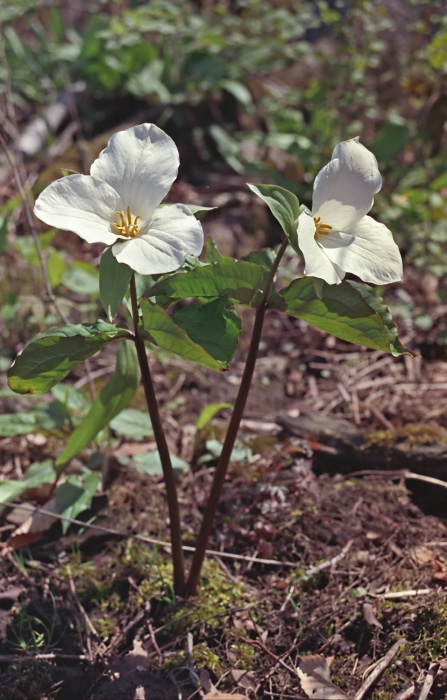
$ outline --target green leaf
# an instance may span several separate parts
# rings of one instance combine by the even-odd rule
[[[27,413],[5,414],[0,414],[0,436],[3,437],[28,434],[37,430],[51,430],[62,427],[67,422],[67,414],[57,402],[46,404],[38,404],[32,407]]]
[[[66,270],[61,276],[60,280],[69,290],[79,294],[88,295],[98,295],[98,273],[97,269],[88,263],[76,261],[70,269]]]
[[[108,344],[114,341],[131,337],[128,331],[100,320],[93,324],[68,325],[58,328],[50,329],[38,335],[27,345],[12,365],[8,373],[8,382],[11,389],[17,393],[24,394],[42,393],[50,389],[68,375],[73,368],[86,359],[92,356]]]
[[[352,281],[347,282],[357,291],[371,308],[381,317],[384,327],[385,332],[390,348],[389,352],[394,356],[399,356],[403,354],[408,354],[416,358],[417,353],[411,351],[404,347],[399,340],[397,331],[388,308],[381,297],[376,293],[374,289],[365,284]]]
[[[115,372],[101,390],[84,419],[71,434],[64,449],[56,461],[56,468],[64,465],[75,456],[91,442],[101,430],[109,424],[111,420],[127,407],[139,385],[140,377],[139,367],[133,343],[122,343],[117,354],[116,367]]]
[[[56,509],[59,514],[72,519],[76,519],[79,514],[90,507],[93,498],[97,491],[101,478],[100,474],[96,472],[90,472],[81,479],[75,476],[70,477],[56,490]],[[70,522],[62,521],[62,528],[64,535],[70,526]]]
[[[83,391],[65,383],[66,384],[58,384],[51,389],[51,393],[57,401],[68,409],[73,412],[85,413],[90,407],[92,402],[88,395]]]
[[[5,480],[0,483],[0,501],[7,502],[13,501],[29,489],[38,487],[46,483],[52,483],[57,477],[52,460],[45,460],[44,462],[31,464],[22,480]]]
[[[135,455],[132,459],[138,472],[148,475],[161,475],[163,472],[159,454],[158,451],[150,451],[139,455]],[[189,470],[189,466],[186,462],[175,455],[171,454],[170,456],[173,469],[178,472],[183,473],[187,472]]]
[[[299,201],[295,195],[287,189],[274,185],[257,185],[248,184],[249,188],[263,200],[279,223],[282,229],[294,248],[297,249],[297,220],[300,213],[300,206]]]
[[[174,301],[179,299],[227,297],[242,304],[249,304],[256,292],[262,279],[264,271],[261,266],[245,261],[232,261],[230,262],[219,262],[192,270],[186,273],[177,273],[156,283],[149,292],[151,296],[165,296]]]
[[[229,301],[224,298],[219,298],[204,304],[198,303],[191,303],[173,315],[174,322],[186,331],[191,340],[203,347],[211,356],[224,366],[228,366],[235,352],[241,332],[241,320]]]
[[[371,146],[371,150],[374,154],[379,162],[389,162],[397,156],[410,137],[410,130],[407,124],[399,118],[399,121],[388,121],[383,123],[378,130]]]
[[[322,288],[322,299],[318,298],[312,279],[307,276],[293,281],[288,287],[272,297],[269,302],[269,306],[283,311],[337,337],[369,348],[376,349],[395,354],[397,352],[391,346],[382,317],[366,302],[361,294],[349,283],[345,281],[338,285],[329,285],[325,283]]]
[[[206,426],[222,408],[231,408],[231,404],[227,403],[213,403],[205,406],[201,411],[197,419],[196,424],[197,430],[199,431],[203,430]]]
[[[140,299],[140,307],[142,311],[144,326],[148,339],[156,345],[172,352],[188,360],[218,371],[223,371],[222,365],[215,359],[202,347],[190,339],[188,335],[183,328],[179,327],[163,308],[146,299]]]
[[[138,441],[153,435],[152,425],[149,417],[147,413],[138,409],[130,408],[126,408],[117,415],[110,423],[110,427],[115,433]]]
[[[101,302],[108,318],[111,322],[117,314],[126,292],[133,272],[131,268],[122,263],[119,263],[113,254],[112,247],[107,247],[101,258],[100,267],[100,274],[99,285]]]

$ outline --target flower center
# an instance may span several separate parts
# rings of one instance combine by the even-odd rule
[[[123,212],[116,212],[116,213],[120,220],[120,223],[111,223],[111,225],[117,229],[120,234],[126,237],[132,238],[138,235],[139,231],[139,227],[138,223],[139,216],[135,216],[132,221],[132,217],[129,206],[125,216]]]
[[[318,218],[314,217],[314,221],[315,223],[316,229],[314,237],[316,238],[322,235],[327,235],[332,228],[333,227],[327,224],[321,223],[321,219],[319,216]]]

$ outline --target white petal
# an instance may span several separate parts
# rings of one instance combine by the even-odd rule
[[[400,281],[403,273],[401,256],[398,248],[394,241],[391,233],[387,227],[366,215],[352,230],[344,232],[331,231],[328,235],[320,237],[321,244],[324,248],[326,254],[331,261],[339,266],[342,270],[355,274],[364,281],[375,284],[385,284]]]
[[[106,183],[90,176],[80,175],[71,175],[60,179],[50,185],[41,193],[36,202],[34,210],[37,217],[49,225],[58,228],[74,232],[89,243],[99,242],[110,245],[118,239],[111,229],[111,222],[116,219],[115,212],[120,202],[118,194]]]
[[[314,186],[312,212],[315,217],[320,217],[323,223],[330,225],[337,230],[345,230],[351,227],[370,211],[373,204],[373,197],[380,189],[382,181],[375,156],[356,139],[352,139],[338,144],[334,150],[331,161],[320,171],[315,180]]]
[[[174,271],[183,264],[187,255],[199,255],[203,246],[203,231],[201,225],[184,205],[179,204],[159,207],[155,212],[149,225],[137,237],[130,240],[116,243],[111,249],[118,261],[126,264],[135,271],[144,274],[158,274]]]
[[[126,211],[129,206],[134,216],[138,215],[143,220],[149,220],[155,208],[163,200],[177,176],[179,161],[179,154],[174,142],[167,134],[153,124],[143,124],[114,134],[91,168],[91,175],[107,182],[120,194],[122,202],[120,210]]]
[[[317,277],[325,281],[329,284],[338,284],[343,280],[344,272],[331,262],[319,244],[315,239],[315,233],[316,229],[314,219],[306,212],[302,212],[298,219],[298,244],[304,258],[305,264],[304,274],[308,276]]]

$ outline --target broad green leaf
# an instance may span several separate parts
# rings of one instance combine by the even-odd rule
[[[72,519],[76,519],[79,514],[90,507],[93,498],[96,493],[101,480],[100,474],[96,472],[89,472],[87,475],[80,478],[76,476],[69,477],[56,491],[56,509],[59,514]],[[70,526],[70,522],[62,521],[62,528],[64,535]]]
[[[46,483],[52,483],[57,477],[52,460],[45,460],[44,462],[31,464],[22,480],[5,480],[0,483],[0,501],[7,502],[13,501],[29,489],[38,487]]]
[[[274,185],[257,185],[248,184],[248,187],[266,203],[274,217],[276,218],[285,234],[295,249],[297,246],[297,220],[300,213],[300,206],[299,201],[295,195],[287,189]]]
[[[111,322],[115,317],[123,300],[133,273],[132,269],[123,263],[119,263],[113,254],[112,247],[107,247],[101,258],[100,267],[100,271],[99,286],[101,302],[108,318]]]
[[[384,327],[385,333],[389,343],[390,348],[389,352],[394,356],[398,356],[402,354],[408,354],[417,357],[417,353],[411,351],[404,347],[399,340],[397,331],[388,308],[381,297],[376,293],[374,289],[365,284],[352,281],[347,282],[357,291],[371,308],[381,317]]]
[[[225,368],[215,359],[206,350],[191,339],[183,328],[179,327],[172,318],[164,309],[150,301],[145,299],[140,299],[140,306],[143,316],[143,321],[147,339],[156,345],[172,352],[188,360],[217,371],[221,371]]]
[[[53,402],[48,404],[35,404],[27,413],[5,414],[0,414],[0,436],[3,437],[21,435],[27,434],[37,430],[51,430],[62,427],[67,421],[67,414],[57,402]]]
[[[283,311],[337,337],[369,348],[381,350],[385,352],[393,352],[387,336],[385,326],[381,316],[364,300],[361,294],[345,281],[338,285],[332,285],[324,284],[322,290],[322,299],[318,298],[312,279],[308,277],[303,277],[292,282],[288,287],[272,297],[269,302],[269,306]]]
[[[56,400],[71,411],[85,413],[90,407],[92,402],[88,395],[83,391],[67,383],[62,383],[55,386],[50,390]]]
[[[149,415],[145,412],[138,409],[130,408],[126,408],[117,415],[110,423],[110,428],[116,433],[138,441],[153,435],[153,431],[151,421]]]
[[[132,459],[138,472],[148,475],[161,475],[163,472],[160,457],[158,451],[150,451],[139,455],[135,455]],[[172,454],[170,456],[173,469],[178,472],[183,473],[187,472],[190,468],[187,462]]]
[[[24,394],[42,393],[50,389],[68,375],[73,368],[86,359],[92,356],[108,344],[117,340],[131,337],[128,331],[100,320],[93,324],[68,325],[48,330],[35,337],[23,350],[18,356],[8,372],[8,382],[11,389],[17,393]]]
[[[231,408],[231,404],[225,403],[213,403],[205,406],[201,411],[198,417],[196,422],[196,426],[199,431],[203,430],[206,426],[222,408]]]
[[[64,449],[55,462],[57,467],[63,466],[89,444],[103,428],[125,408],[127,407],[139,385],[140,377],[139,367],[133,342],[121,343],[117,356],[115,372],[101,390],[84,419],[71,434]]]
[[[210,439],[206,441],[206,453],[200,457],[197,463],[202,464],[218,459],[223,449],[223,444],[219,441],[215,439]],[[253,455],[253,453],[250,447],[245,445],[238,441],[233,449],[231,453],[230,460],[232,462],[245,462],[251,459]]]
[[[98,295],[98,273],[97,269],[88,263],[76,261],[70,269],[66,270],[62,275],[60,281],[69,290],[79,294],[88,295]]]
[[[236,349],[241,331],[241,320],[231,304],[226,298],[219,298],[204,304],[195,302],[188,305],[173,315],[174,322],[186,331],[190,339],[204,348],[213,358],[226,367],[230,362]]]
[[[151,297],[158,296],[169,297],[173,302],[179,299],[227,297],[237,302],[249,304],[256,292],[262,279],[264,272],[262,267],[251,262],[241,261],[220,262],[194,269],[186,273],[177,273],[156,283],[149,292]]]

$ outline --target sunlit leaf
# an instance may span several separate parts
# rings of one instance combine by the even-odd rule
[[[110,428],[116,433],[138,441],[153,435],[153,431],[151,422],[148,413],[135,408],[126,408],[117,415],[110,423]]]
[[[149,292],[150,296],[165,296],[174,301],[178,299],[227,297],[237,302],[248,304],[256,292],[264,274],[263,268],[259,265],[245,261],[236,261],[224,262],[220,261],[213,264],[194,269],[189,272],[175,274],[156,283]]]
[[[217,413],[224,408],[231,408],[231,404],[225,403],[213,403],[205,406],[201,411],[198,417],[196,422],[196,426],[199,431],[204,429],[208,423],[212,420]]]
[[[62,427],[67,421],[68,417],[62,406],[55,402],[47,404],[36,404],[26,412],[20,412],[13,414],[0,414],[0,436],[5,437],[9,436],[24,435],[37,430],[51,430]]]
[[[191,339],[202,347],[215,359],[224,366],[228,366],[235,352],[242,329],[240,319],[230,302],[224,298],[219,298],[204,304],[198,303],[191,303],[173,315],[174,322],[185,330]]]
[[[5,480],[0,483],[0,501],[5,502],[12,502],[28,490],[32,488],[36,488],[44,484],[53,482],[56,478],[56,472],[52,460],[45,460],[44,462],[31,464],[28,468],[23,479],[19,480]],[[0,505],[0,508],[4,507]]]
[[[158,451],[149,451],[145,453],[133,456],[132,460],[138,472],[149,475],[161,475],[163,472],[160,457]],[[182,473],[189,471],[189,466],[186,462],[175,455],[171,454],[170,457],[173,470]]]
[[[72,519],[76,519],[79,514],[90,507],[94,496],[96,493],[101,480],[101,475],[97,472],[90,472],[81,478],[75,476],[71,476],[56,490],[56,509],[59,514]],[[66,521],[62,520],[62,528],[64,535],[71,524]]]
[[[93,324],[70,324],[62,327],[50,329],[36,336],[23,350],[18,356],[8,372],[8,382],[11,389],[16,392],[23,394],[41,393],[47,391],[62,380],[73,368],[86,359],[92,356],[108,344],[114,341],[130,337],[129,331],[102,321],[98,321]]]
[[[147,334],[147,339],[156,345],[172,352],[188,360],[217,371],[221,371],[225,368],[213,356],[202,347],[191,339],[183,328],[177,325],[173,319],[164,309],[148,300],[140,299],[140,305],[143,316],[144,327]]]
[[[389,343],[390,348],[389,352],[394,356],[398,356],[402,354],[409,354],[416,357],[418,355],[404,347],[399,340],[396,326],[395,326],[388,308],[381,297],[374,291],[374,289],[363,283],[349,281],[348,283],[357,291],[358,291],[369,306],[381,317],[384,327],[385,333]]]
[[[390,331],[381,315],[374,310],[365,300],[360,292],[355,289],[349,282],[344,281],[338,285],[329,285],[325,283],[321,289],[322,298],[318,297],[311,278],[304,277],[293,281],[286,289],[271,297],[269,306],[283,311],[337,337],[350,342],[397,355],[407,351],[398,346],[395,339],[392,344],[389,337]]]
[[[279,223],[282,229],[294,248],[297,249],[297,220],[300,213],[300,206],[298,198],[291,192],[284,188],[274,185],[257,185],[248,184],[248,187],[266,203],[272,213]]]

